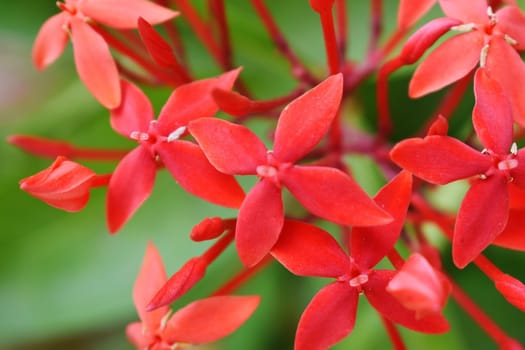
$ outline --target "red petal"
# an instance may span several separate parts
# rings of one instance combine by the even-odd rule
[[[209,240],[216,238],[222,234],[225,230],[226,226],[223,220],[219,217],[210,217],[206,218],[192,228],[192,230],[190,234],[190,238],[194,241],[198,242],[202,241]]]
[[[474,89],[476,101],[474,108],[472,117],[475,130],[483,145],[497,154],[505,155],[509,153],[513,138],[513,123],[511,106],[499,83],[487,75],[484,69],[481,68],[477,70],[474,81]]]
[[[514,186],[521,191],[513,191],[516,192],[525,192],[525,148],[520,148],[518,152],[516,159],[518,160],[518,165],[515,169],[511,169],[510,174],[514,180],[509,185]],[[513,202],[517,204],[521,201],[525,208],[525,198],[519,199],[520,194],[516,193],[515,192],[514,197],[519,197],[513,199]]]
[[[239,68],[216,77],[200,80],[179,86],[171,95],[162,109],[158,119],[159,125],[159,129],[163,134],[168,135],[181,126],[187,126],[190,121],[200,118],[211,117],[218,111],[218,107],[212,97],[211,93],[214,89],[219,88],[229,90],[231,89],[241,69]]]
[[[436,333],[443,333],[448,331],[450,327],[446,319],[440,314],[434,314],[421,317],[417,317],[416,312],[408,309],[398,302],[396,298],[387,291],[386,287],[395,275],[395,271],[378,270],[372,272],[369,276],[368,282],[362,286],[365,294],[372,306],[384,316],[392,321],[410,329],[420,332],[433,334]]]
[[[117,166],[109,182],[107,196],[107,222],[110,233],[114,233],[122,227],[149,196],[153,187],[156,174],[156,163],[148,149],[141,145],[126,155]]]
[[[440,5],[443,11],[448,17],[455,18],[461,20],[466,23],[473,23],[484,24],[487,20],[487,4],[485,0],[439,0]]]
[[[497,289],[505,298],[508,302],[516,307],[525,313],[525,285],[520,281],[510,275],[502,274],[498,279],[494,280]]]
[[[350,245],[351,254],[354,259],[356,264],[363,270],[367,270],[371,268],[375,265],[392,249],[398,238],[405,221],[406,214],[412,193],[412,177],[410,173],[403,171],[381,189],[374,199],[378,205],[392,215],[394,221],[386,225],[371,227],[357,227],[352,230]]]
[[[517,42],[518,43],[514,46],[517,50],[521,51],[525,49],[525,16],[518,6],[506,6],[499,10],[498,10],[496,14],[498,21],[496,25],[497,30],[501,31]]]
[[[436,2],[436,0],[401,0],[399,5],[398,16],[397,20],[399,28],[406,28],[410,27],[416,23],[419,19],[425,15]]]
[[[507,223],[509,207],[509,193],[507,187],[507,179],[502,175],[496,174],[484,180],[475,180],[465,196],[462,203],[457,216],[453,239],[452,253],[454,262],[457,267],[463,268],[480,254],[502,231]]]
[[[212,342],[224,337],[232,333],[240,327],[253,314],[261,299],[257,296],[215,296],[196,301],[177,311],[169,320],[164,331],[164,338],[169,344],[177,342],[195,344],[199,344]]]
[[[150,124],[154,117],[153,107],[145,94],[136,86],[128,81],[121,80],[122,102],[118,108],[111,110],[110,117],[110,122],[113,129],[128,139],[133,132],[147,132]]]
[[[274,153],[279,160],[283,162],[295,162],[315,147],[326,133],[338,111],[342,95],[343,83],[342,73],[330,77],[318,85],[290,103],[281,113],[275,133]]]
[[[413,138],[402,141],[393,148],[390,154],[392,160],[401,167],[411,172],[415,175],[431,183],[438,184],[446,184],[453,181],[485,173],[492,165],[490,158],[484,155],[480,152],[470,147],[458,140],[447,136],[428,136],[423,139],[419,138]]]
[[[339,170],[328,167],[300,166],[294,166],[281,172],[281,180],[284,184],[303,206],[313,214],[336,223],[347,225],[367,226],[385,224],[392,221],[391,216],[377,205],[359,186],[352,178]]]
[[[336,278],[347,273],[350,267],[348,255],[343,251],[336,240],[327,232],[313,225],[298,221],[286,220],[283,227],[282,232],[276,245],[271,249],[271,255],[287,268],[291,272],[297,275],[304,276],[310,276],[329,277]]]
[[[153,1],[141,0],[93,0],[89,1],[79,1],[77,6],[82,13],[96,21],[114,28],[125,29],[130,29],[137,28],[137,21],[139,17],[142,17],[152,24],[162,23],[175,17],[179,13],[170,9],[157,5]]]
[[[265,146],[253,132],[244,126],[234,124],[223,120],[210,118],[202,118],[191,122],[188,129],[197,141],[208,159],[213,166],[223,173],[243,175],[250,174],[255,174],[257,166],[261,165],[266,163],[267,155],[267,150]]]
[[[239,256],[244,265],[248,266],[252,266],[258,263],[270,251],[277,241],[283,225],[284,217],[284,212],[281,194],[281,189],[269,180],[263,179],[256,184],[248,194],[241,207],[238,216],[236,227],[236,245]]]
[[[144,334],[144,330],[142,322],[134,322],[127,325],[126,330],[126,334],[128,341],[134,345],[138,349],[145,349],[150,344],[150,340],[148,336]]]
[[[476,65],[479,61],[480,53],[484,44],[483,39],[483,35],[477,31],[461,34],[453,37],[444,42],[425,58],[416,70],[410,82],[409,89],[409,97],[416,98],[438,90],[454,82],[467,75]],[[443,67],[446,69],[436,69],[436,67]]]
[[[523,229],[525,226],[525,213],[521,210],[515,210],[511,209],[509,212],[508,222],[504,230],[497,236],[493,242],[493,244],[510,249],[525,251],[525,236],[523,233]]]
[[[174,274],[173,274],[165,284],[157,288],[156,292],[146,308],[149,311],[154,310],[160,307],[168,305],[172,303],[182,296],[204,277],[207,266],[206,262],[198,256],[197,258],[193,258],[188,261]]]
[[[174,65],[179,65],[178,61],[171,47],[161,35],[156,32],[152,25],[145,20],[141,17],[139,17],[138,22],[138,27],[141,38],[148,52],[155,62],[160,65],[164,67],[171,67]]]
[[[76,212],[82,210],[89,200],[89,192],[93,178],[97,175],[93,171],[77,163],[68,160],[64,157],[57,157],[52,165],[40,172],[20,181],[20,188],[35,197],[54,207],[71,212]]]
[[[414,64],[426,51],[429,48],[442,36],[449,31],[451,27],[462,23],[458,20],[447,18],[438,18],[429,22],[419,29],[412,35],[409,38],[403,46],[400,56],[405,64]],[[415,0],[410,4],[413,8],[415,2],[419,3],[423,3],[426,1],[419,1]],[[409,1],[405,1],[405,3],[409,3]]]
[[[108,46],[102,37],[84,21],[74,17],[71,20],[71,29],[75,63],[80,78],[89,90],[100,103],[106,108],[111,109],[118,107],[121,101],[121,97],[119,75],[117,67],[110,53]]]
[[[134,285],[133,290],[133,298],[135,306],[140,318],[149,332],[154,333],[159,327],[162,319],[170,309],[167,307],[161,308],[151,312],[146,312],[146,306],[154,295],[166,282],[166,274],[161,256],[153,243],[148,242],[148,244],[141,268]]]
[[[525,84],[525,65],[517,51],[502,38],[497,36],[492,38],[486,62],[486,69],[488,74],[500,83],[511,104],[514,120],[523,127],[525,126],[525,89],[522,88]]]
[[[33,46],[32,53],[33,62],[37,69],[44,69],[55,61],[63,52],[67,44],[69,38],[65,29],[64,28],[67,24],[70,14],[62,12],[51,17],[43,24],[38,33]]]
[[[302,315],[297,329],[294,350],[324,350],[335,344],[351,333],[354,327],[357,309],[358,297],[357,289],[349,287],[347,283],[336,282],[326,286],[317,293],[306,308]]]
[[[241,117],[251,113],[254,102],[248,98],[236,92],[232,91],[219,89],[215,89],[212,93],[214,99],[218,105],[221,110],[233,116]]]
[[[218,172],[209,162],[202,151],[196,144],[190,142],[177,140],[170,142],[163,142],[158,145],[157,150],[161,160],[175,180],[188,192],[198,197],[219,205],[234,208],[238,208],[241,204],[244,198],[244,192],[233,176],[228,175]]]
[[[427,136],[446,136],[448,132],[448,122],[446,118],[443,115],[439,114],[429,128],[428,133],[427,131]]]

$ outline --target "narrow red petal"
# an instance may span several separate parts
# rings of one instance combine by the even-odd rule
[[[121,80],[122,102],[118,108],[111,110],[110,115],[110,121],[112,128],[123,136],[129,138],[133,132],[147,132],[150,124],[154,118],[153,108],[147,96],[135,85],[125,80]]]
[[[489,75],[500,83],[505,93],[511,104],[514,120],[523,127],[525,126],[525,89],[522,88],[525,86],[525,65],[520,56],[513,47],[506,42],[503,37],[493,37],[491,41],[486,61],[486,70]]]
[[[241,207],[238,216],[236,228],[236,245],[239,256],[244,265],[248,266],[252,266],[256,264],[268,254],[277,241],[283,225],[284,217],[284,212],[281,194],[281,189],[269,180],[263,179],[256,184],[248,194]]]
[[[442,115],[441,114],[436,117],[435,121],[431,124],[427,133],[427,136],[446,136],[448,132],[448,122],[446,118]]]
[[[118,107],[121,100],[121,95],[118,69],[110,53],[108,46],[102,37],[84,21],[77,18],[71,18],[71,24],[72,40],[76,67],[80,78],[89,90],[100,103],[106,108],[111,109]]]
[[[415,71],[409,86],[409,95],[413,98],[417,98],[438,90],[454,82],[467,75],[476,65],[479,61],[480,53],[484,44],[483,39],[483,35],[479,32],[475,31],[469,33],[461,34],[453,37],[444,42],[425,58]],[[446,69],[436,69],[436,67],[443,66],[444,61]]]
[[[266,163],[267,155],[267,151],[266,147],[254,133],[246,127],[228,122],[223,120],[211,118],[203,118],[191,122],[189,126],[189,130],[192,135],[197,141],[212,165],[220,171],[227,174],[235,174],[240,175],[255,174],[257,166],[261,165]]]
[[[351,177],[337,169],[326,167],[304,166],[293,166],[281,172],[281,181],[298,200],[301,204],[313,214],[336,223],[347,225],[368,226],[385,224],[392,221],[391,216],[377,205],[359,186]]]
[[[216,296],[196,301],[175,312],[168,322],[162,336],[169,344],[177,342],[193,344],[200,344],[212,342],[224,337],[232,333],[248,320],[259,304],[260,300],[259,296]]]
[[[138,18],[138,29],[143,42],[150,55],[156,63],[164,67],[171,67],[174,65],[179,65],[178,61],[171,47],[161,35],[156,32],[152,25],[141,17]]]
[[[69,37],[64,27],[66,26],[70,15],[64,12],[62,12],[51,17],[43,24],[38,33],[35,40],[32,51],[32,56],[33,62],[37,69],[44,69],[55,61],[63,52],[68,42]]]
[[[513,277],[509,275],[504,274],[494,281],[497,289],[505,298],[508,302],[516,307],[520,310],[525,312],[525,285],[520,281]]]
[[[117,166],[109,182],[107,196],[107,222],[110,233],[115,233],[129,220],[134,213],[150,195],[153,187],[156,174],[156,163],[148,149],[141,145],[126,155]]]
[[[173,18],[178,15],[178,12],[172,10],[158,5],[152,1],[144,0],[92,0],[90,1],[80,1],[78,4],[79,10],[89,17],[98,22],[114,28],[125,29],[130,29],[137,28],[137,21],[139,17],[142,17],[152,24],[156,24],[164,22]]]
[[[507,187],[507,180],[503,175],[497,174],[482,180],[475,180],[465,196],[458,212],[456,222],[453,239],[452,253],[454,262],[457,267],[463,268],[480,254],[503,230],[507,224],[509,207],[509,193]]]
[[[492,150],[497,154],[504,155],[509,153],[513,138],[513,122],[511,106],[500,85],[497,81],[488,76],[485,70],[481,68],[477,70],[474,81],[474,89],[476,101],[472,115],[474,127],[478,136],[485,148]]]
[[[450,326],[445,318],[440,314],[435,314],[419,317],[415,311],[406,308],[392,295],[386,289],[388,283],[394,278],[396,271],[378,270],[372,272],[369,276],[368,282],[363,285],[364,292],[371,305],[385,317],[392,321],[410,329],[420,332],[433,334],[440,333],[444,333],[448,331]]]
[[[190,121],[201,118],[211,117],[218,111],[218,107],[211,94],[214,89],[219,88],[227,90],[231,90],[240,71],[241,67],[216,77],[199,80],[186,84],[182,85],[175,89],[160,112],[158,120],[159,124],[159,129],[163,134],[168,135],[181,126],[187,126]]]
[[[461,20],[465,23],[472,23],[472,22],[481,24],[487,22],[487,5],[486,0],[439,0],[440,5],[443,11],[448,17],[455,18]]]
[[[133,290],[133,300],[138,314],[148,331],[153,333],[158,329],[162,319],[168,311],[168,307],[160,308],[152,312],[146,311],[146,307],[151,299],[155,294],[166,282],[166,274],[162,259],[157,249],[153,243],[148,242],[148,244],[141,268],[134,285]]]
[[[413,138],[404,140],[394,146],[390,153],[391,158],[396,164],[428,182],[436,184],[446,184],[453,181],[485,173],[492,165],[490,158],[454,138],[446,136],[428,136],[423,139],[419,138]]]
[[[515,46],[517,50],[521,51],[525,49],[525,15],[518,6],[506,6],[496,12],[496,14],[498,21],[496,25],[497,29],[503,33],[504,33],[517,42]]]
[[[203,152],[196,144],[185,141],[176,140],[171,142],[163,142],[158,145],[157,150],[161,160],[175,180],[187,191],[192,194],[215,204],[233,208],[239,208],[244,198],[244,192],[233,176],[222,173],[216,170],[206,158]]]
[[[525,236],[523,233],[523,229],[525,226],[525,214],[523,210],[511,209],[509,212],[508,222],[504,230],[494,239],[493,244],[510,249],[521,251],[525,251]]]
[[[399,28],[408,28],[415,24],[421,17],[425,15],[436,2],[436,0],[401,0],[399,5],[397,22]]]
[[[346,283],[334,282],[321,289],[312,299],[303,313],[299,322],[296,334],[294,350],[324,350],[337,343],[351,333],[355,324],[358,302],[358,293],[356,289],[351,287]]]
[[[275,133],[274,153],[279,160],[283,162],[295,162],[315,147],[326,133],[338,111],[342,96],[343,82],[342,74],[338,74],[330,77],[318,85],[290,103],[281,113]]]
[[[404,223],[412,193],[412,177],[410,173],[403,171],[382,188],[374,198],[376,203],[393,217],[394,221],[385,225],[370,227],[357,227],[352,230],[350,245],[351,254],[356,264],[363,270],[368,270],[377,264],[392,249],[398,238]]]
[[[283,227],[282,232],[276,245],[272,248],[271,252],[272,256],[276,259],[291,272],[297,275],[304,276],[308,276],[329,277],[336,278],[347,273],[350,267],[348,255],[343,251],[336,240],[327,232],[317,227],[310,224],[298,221],[286,220]]]

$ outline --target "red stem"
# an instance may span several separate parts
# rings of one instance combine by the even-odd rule
[[[388,81],[388,77],[396,70],[403,66],[403,62],[401,58],[398,57],[384,64],[380,69],[378,73],[376,89],[377,100],[379,138],[385,139],[392,132],[392,120],[390,112]]]
[[[272,260],[271,256],[268,255],[260,262],[256,265],[250,268],[245,268],[215,291],[209,296],[225,295],[230,294],[241,286],[257,274],[261,270],[267,266]]]
[[[211,18],[215,20],[219,39],[219,43],[221,48],[222,56],[222,60],[224,63],[224,68],[228,70],[232,69],[233,65],[232,58],[232,50],[229,32],[228,23],[226,17],[224,0],[209,0],[209,6],[211,15],[212,14]]]
[[[201,255],[202,260],[205,261],[206,265],[210,265],[230,244],[234,240],[235,231],[230,229],[227,233],[211,246],[206,252]]]
[[[393,322],[387,319],[383,316],[379,314],[393,346],[395,350],[406,350],[406,346],[401,336],[399,331]]]
[[[336,0],[335,5],[336,14],[337,18],[337,32],[339,52],[340,57],[344,61],[346,54],[346,50],[348,46],[348,37],[347,33],[348,29],[348,20],[346,2],[345,0]]]
[[[319,13],[321,21],[325,45],[325,49],[327,58],[330,75],[336,74],[341,70],[339,52],[334,26],[333,17],[331,9],[327,9],[329,10],[324,10]]]
[[[368,50],[369,54],[376,51],[382,30],[382,16],[383,0],[373,0],[371,6],[371,27],[369,45]]]
[[[112,175],[113,174],[104,174],[100,175],[96,175],[93,179],[91,183],[91,187],[102,187],[107,186],[109,182]]]

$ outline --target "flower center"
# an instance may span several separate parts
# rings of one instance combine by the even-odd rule
[[[511,171],[519,166],[519,162],[517,158],[518,151],[516,143],[513,143],[510,150],[510,153],[506,155],[500,155],[496,154],[491,150],[484,149],[481,153],[486,154],[492,158],[493,165],[486,173],[479,175],[483,179],[487,179],[488,177],[496,172],[500,172],[506,177],[509,182],[513,182]]]

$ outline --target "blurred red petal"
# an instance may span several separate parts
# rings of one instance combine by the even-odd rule
[[[174,313],[169,320],[163,333],[166,341],[171,344],[177,342],[193,344],[200,344],[212,342],[224,337],[232,333],[240,327],[253,314],[261,299],[257,296],[215,296],[193,302]]]
[[[457,35],[449,39],[436,48],[433,52],[428,55],[415,71],[409,86],[409,95],[413,98],[417,98],[438,90],[454,82],[467,75],[476,65],[479,62],[480,54],[484,44],[484,35],[476,30],[468,33]],[[445,61],[445,69],[436,69],[436,67],[443,66]]]
[[[396,164],[428,182],[436,184],[446,184],[453,181],[485,173],[492,165],[491,159],[480,152],[454,138],[446,136],[428,136],[423,139],[419,138],[406,139],[394,146],[390,153],[391,158]]]
[[[368,270],[377,264],[394,247],[403,226],[412,194],[412,175],[404,170],[382,188],[374,198],[375,202],[392,216],[394,221],[385,225],[370,227],[355,227],[352,231],[350,243],[350,250],[356,264],[363,270]]]
[[[70,17],[69,13],[62,12],[51,17],[43,24],[38,33],[35,40],[32,51],[32,56],[33,62],[37,69],[44,69],[55,61],[63,52],[68,42],[69,37],[64,27],[67,26],[68,20]]]
[[[335,0],[309,0],[310,4],[310,5],[314,11],[319,12],[329,11],[331,10]]]
[[[141,38],[150,55],[156,63],[164,67],[171,67],[174,65],[179,65],[178,61],[171,47],[161,35],[156,32],[152,25],[141,17],[138,17],[138,27]]]
[[[140,322],[134,322],[127,325],[126,330],[126,334],[128,341],[134,345],[138,349],[145,349],[150,344],[150,340],[144,333],[144,325]]]
[[[419,19],[425,15],[436,2],[436,0],[401,0],[399,6],[397,22],[399,28],[408,28],[415,24]]]
[[[179,13],[170,9],[157,5],[153,1],[143,0],[93,0],[89,1],[79,1],[77,6],[82,13],[96,21],[106,25],[110,27],[122,29],[130,29],[137,28],[137,21],[139,17],[145,18],[149,23],[154,24],[162,23],[175,17]]]
[[[356,289],[350,287],[347,283],[335,282],[326,286],[317,293],[312,299],[303,313],[299,322],[296,334],[294,350],[324,350],[337,343],[351,333],[354,327],[356,317],[358,301],[358,293]]]
[[[54,158],[59,156],[70,157],[74,151],[73,146],[69,143],[62,141],[49,139],[27,135],[12,135],[7,138],[7,142],[33,155],[44,157]]]
[[[268,254],[277,241],[283,225],[284,217],[284,212],[280,189],[271,180],[265,179],[261,179],[252,189],[247,195],[239,211],[236,227],[236,245],[239,256],[244,265],[249,267],[255,265]]]
[[[440,314],[434,314],[421,317],[417,317],[416,312],[405,307],[392,295],[385,288],[395,275],[397,271],[377,270],[369,274],[369,278],[367,283],[363,285],[364,292],[368,300],[377,311],[390,320],[403,326],[418,332],[434,334],[437,333],[444,333],[448,331],[450,326],[445,318]]]
[[[522,311],[525,312],[525,285],[520,281],[509,275],[503,274],[494,280],[496,288],[505,298],[508,302]]]
[[[377,205],[359,186],[352,178],[339,170],[328,167],[302,166],[293,166],[281,172],[281,181],[298,200],[301,204],[313,214],[336,223],[347,225],[367,226],[385,224],[392,221],[391,216]]]
[[[154,184],[156,173],[156,163],[147,147],[139,146],[126,155],[117,166],[109,182],[107,194],[107,224],[110,232],[115,233],[128,221],[135,212],[149,196],[152,190]]]
[[[161,133],[168,135],[181,126],[187,126],[190,121],[201,118],[211,117],[218,111],[218,107],[211,94],[212,90],[218,88],[229,90],[233,87],[241,68],[237,68],[216,77],[199,80],[186,84],[182,85],[175,89],[160,112],[158,120]]]
[[[294,162],[298,160],[313,149],[327,132],[332,122],[338,111],[342,95],[343,85],[343,78],[341,73],[328,78],[315,87],[293,101],[283,110],[279,118],[278,124],[275,133],[274,152],[276,157],[282,162]]]
[[[525,251],[525,236],[524,232],[525,222],[525,212],[521,209],[510,209],[509,214],[508,220],[504,230],[494,239],[493,244],[510,249],[521,251]]]
[[[112,57],[108,46],[102,37],[88,24],[83,20],[73,17],[71,20],[71,28],[74,57],[77,70],[80,78],[88,89],[101,104],[108,109],[112,109],[119,106],[121,99],[120,83],[118,70],[115,62]]]
[[[481,68],[477,70],[474,80],[475,103],[472,118],[475,130],[484,147],[493,151],[497,154],[504,155],[509,153],[513,138],[513,125],[512,110],[508,100],[498,82],[487,75],[485,69]]]
[[[458,212],[454,232],[452,250],[453,261],[457,267],[463,268],[480,254],[503,230],[507,224],[509,207],[509,193],[507,187],[507,180],[505,176],[496,174],[484,180],[480,179],[473,182],[471,187],[465,196]]]
[[[206,158],[203,152],[196,144],[186,141],[177,140],[170,142],[163,142],[158,145],[157,150],[161,160],[175,180],[188,192],[200,198],[216,204],[232,208],[238,208],[241,204],[244,198],[244,192],[233,176],[221,173],[214,168]]]
[[[135,85],[125,80],[121,80],[122,102],[118,108],[111,110],[110,115],[110,121],[112,128],[124,137],[130,138],[131,133],[136,132],[147,132],[150,124],[154,117],[153,107],[145,94]]]
[[[336,240],[327,232],[313,225],[299,221],[285,220],[282,232],[276,245],[272,248],[271,252],[272,256],[276,259],[291,272],[297,275],[304,276],[312,276],[337,278],[349,272],[350,264],[348,255],[343,251]]]
[[[202,118],[191,122],[188,129],[197,141],[212,165],[220,171],[227,174],[235,174],[239,175],[256,174],[256,168],[260,165],[265,164],[267,159],[267,148],[251,130],[243,126],[234,124],[223,120],[211,118]]]
[[[465,23],[472,23],[472,22],[481,24],[487,22],[487,5],[486,0],[439,0],[440,5],[444,13],[449,17],[461,20]]]
[[[153,243],[148,242],[146,251],[139,274],[138,275],[133,288],[133,300],[138,314],[148,331],[154,333],[159,327],[162,319],[170,309],[167,307],[160,308],[152,312],[146,311],[146,307],[151,299],[155,294],[165,283],[167,278],[162,259],[157,249]]]

